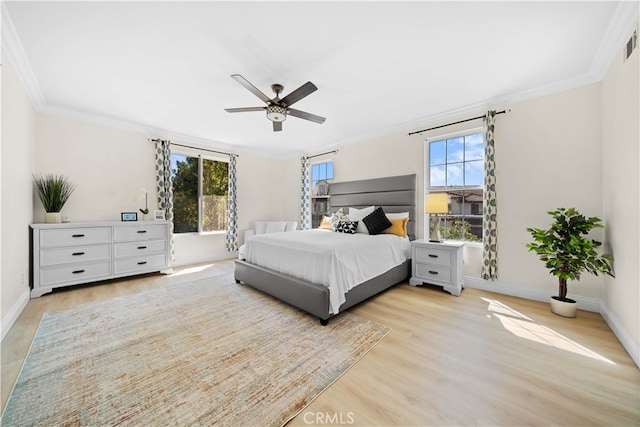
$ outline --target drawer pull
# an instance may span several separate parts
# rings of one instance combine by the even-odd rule
[[[140,250],[147,249],[147,246],[138,246],[138,247],[136,248]]]
[[[429,254],[427,255],[431,258],[438,258],[438,255],[433,254]]]
[[[74,274],[78,274],[83,273],[86,271],[83,269],[81,270],[76,270],[72,272]]]
[[[78,256],[85,255],[85,252],[75,252],[71,254],[74,256]]]
[[[85,237],[85,234],[73,234],[72,237],[74,238],[78,238]]]
[[[437,275],[440,274],[436,271],[434,271],[430,270],[429,273],[433,275]]]
[[[143,265],[147,264],[147,261],[143,261],[136,263],[139,265]]]
[[[137,233],[142,234],[146,233],[148,231],[144,230],[138,230]]]

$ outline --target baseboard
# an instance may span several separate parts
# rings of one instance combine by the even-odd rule
[[[9,311],[9,313],[0,320],[0,326],[1,336],[0,341],[4,339],[4,338],[26,306],[30,298],[29,288],[20,296],[20,297]]]
[[[548,303],[551,296],[551,291],[547,292],[548,291],[517,286],[511,284],[498,281],[489,281],[478,278],[465,276],[465,287],[478,289],[522,298],[544,302]],[[577,301],[579,309],[593,312],[600,313],[601,309],[601,301],[597,299],[572,295],[571,298]]]
[[[238,254],[237,250],[234,252],[226,252],[211,256],[194,258],[187,258],[173,261],[171,264],[172,267],[180,267],[190,265],[199,264],[218,261],[227,259],[236,258],[237,260]]]
[[[640,343],[636,342],[634,338],[623,328],[621,326],[617,318],[606,304],[602,301],[601,306],[601,314],[605,321],[614,333],[625,349],[631,357],[635,364],[640,368]]]

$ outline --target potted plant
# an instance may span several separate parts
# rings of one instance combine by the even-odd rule
[[[64,175],[48,174],[44,175],[40,174],[34,174],[34,180],[38,195],[42,203],[45,210],[45,223],[57,223],[61,222],[60,212],[74,190],[75,186]]]
[[[577,302],[567,297],[567,280],[579,280],[582,273],[587,272],[597,276],[601,273],[615,278],[612,268],[613,257],[608,254],[599,255],[596,249],[601,246],[601,242],[585,237],[593,228],[604,228],[598,217],[586,217],[578,212],[575,208],[559,208],[548,212],[554,219],[549,229],[526,228],[536,242],[525,245],[529,251],[536,253],[553,275],[558,277],[559,283],[559,289],[558,296],[551,297],[551,309],[553,313],[567,317],[575,317],[577,310]]]

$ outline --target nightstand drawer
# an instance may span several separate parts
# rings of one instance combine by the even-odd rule
[[[452,273],[451,269],[444,267],[440,267],[432,265],[416,264],[416,274],[417,278],[423,279],[428,282],[428,279],[432,279],[441,282],[451,282],[452,278]]]
[[[40,252],[40,266],[48,266],[71,263],[81,263],[102,260],[110,260],[111,256],[111,244],[102,244],[100,245],[79,246],[50,249],[42,249]]]
[[[411,241],[412,249],[412,276],[409,281],[409,285],[416,286],[427,284],[442,286],[447,291],[458,297],[464,285],[463,261],[463,251],[464,243],[447,241],[441,242],[432,242],[421,239]]]
[[[87,227],[85,228],[74,228],[54,229],[40,230],[40,247],[64,246],[73,245],[83,245],[99,243],[111,243],[111,227]]]
[[[442,266],[451,266],[453,263],[452,258],[454,254],[451,250],[445,250],[435,249],[424,247],[416,247],[415,250],[416,259],[414,261],[419,263],[423,263],[434,264]]]

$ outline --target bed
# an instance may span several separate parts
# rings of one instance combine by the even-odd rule
[[[342,209],[347,213],[349,208],[363,209],[370,206],[381,207],[386,214],[408,213],[407,239],[389,235],[368,236],[357,233],[351,236],[324,230],[308,230],[291,233],[276,233],[260,239],[252,238],[247,259],[236,261],[234,273],[236,282],[246,284],[318,317],[322,325],[326,325],[331,317],[407,279],[410,274],[410,241],[415,239],[416,201],[416,175],[404,175],[400,176],[334,183],[329,186],[332,214]],[[358,241],[365,242],[364,249],[389,254],[387,259],[379,262],[380,266],[358,268],[364,271],[375,270],[375,276],[362,281],[362,276],[341,276],[332,281],[307,272],[306,265],[312,259],[314,263],[329,263],[320,256],[349,257],[348,249],[342,254],[330,249],[349,245]],[[307,251],[302,240],[308,239],[315,251],[306,255],[314,258],[299,258],[296,253],[304,255]],[[279,250],[263,251],[261,257],[257,247],[262,245],[272,245]],[[396,255],[404,250],[406,255],[402,258]],[[379,244],[381,249],[374,249],[373,243]],[[333,262],[332,266],[346,263]],[[336,238],[342,243],[336,244]]]

